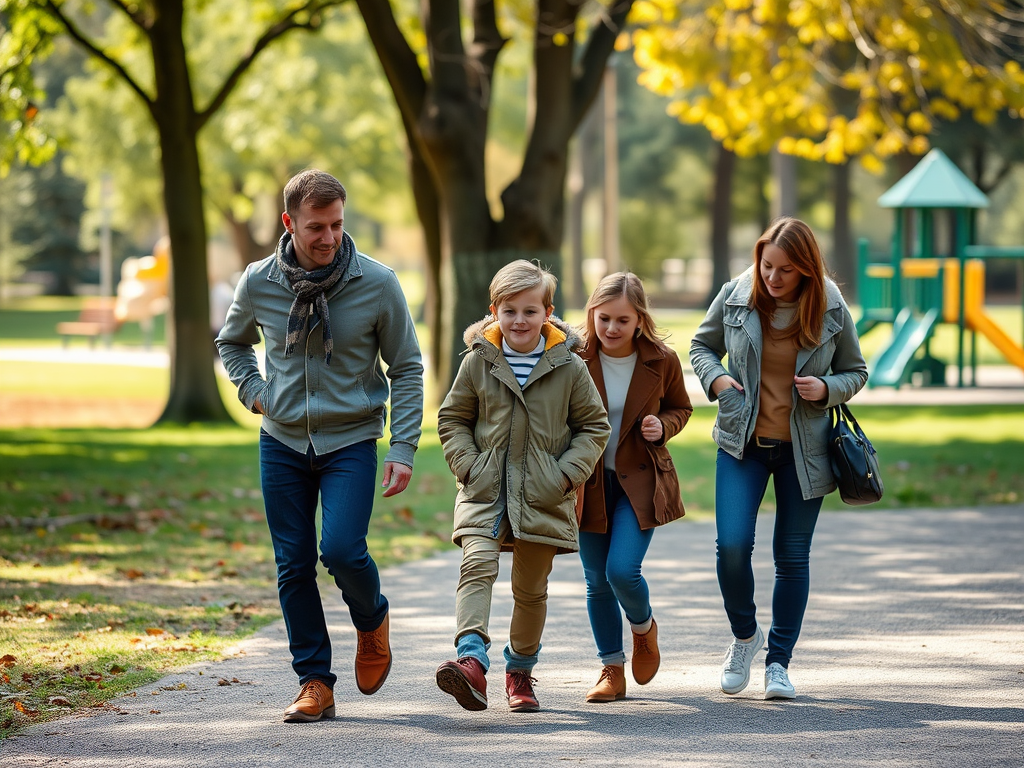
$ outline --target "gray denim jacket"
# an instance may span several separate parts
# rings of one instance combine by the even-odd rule
[[[224,326],[216,341],[221,358],[242,403],[252,411],[257,397],[264,409],[263,429],[287,446],[304,453],[311,443],[318,455],[363,441],[383,437],[389,395],[392,403],[391,448],[385,460],[412,466],[420,435],[423,406],[423,365],[415,330],[400,283],[391,268],[357,252],[340,280],[327,294],[334,347],[330,365],[326,364],[320,318],[315,317],[305,339],[300,341],[289,358],[284,356],[287,319],[295,294],[273,255],[248,266],[239,283]],[[261,374],[253,346],[259,343],[261,331],[266,345],[266,379]],[[387,365],[386,378],[380,361]]]
[[[730,375],[743,386],[743,393],[731,387],[721,392],[713,439],[723,450],[738,459],[743,459],[745,447],[752,438],[759,407],[762,334],[760,317],[749,305],[753,276],[753,266],[724,286],[713,302],[692,341],[690,353],[691,364],[709,399],[717,399],[711,391],[711,382],[723,375]],[[800,398],[794,385],[790,425],[798,478],[804,500],[826,495],[836,488],[827,454],[827,446],[830,424],[828,409],[853,397],[866,383],[868,375],[851,315],[836,284],[826,277],[826,311],[819,345],[811,349],[799,349],[796,361],[796,375],[819,377],[827,385],[828,395],[824,402],[814,403]],[[721,362],[728,355],[728,370]]]

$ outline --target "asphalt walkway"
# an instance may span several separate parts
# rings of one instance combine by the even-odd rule
[[[281,621],[262,630],[225,661],[192,666],[95,711],[36,726],[0,745],[0,766],[70,766],[74,768],[268,768],[272,766],[685,766],[898,766],[902,768],[1020,767],[1024,753],[1024,506],[936,511],[845,511],[821,516],[812,556],[812,593],[804,628],[790,672],[799,696],[794,702],[764,701],[761,675],[739,696],[727,697],[717,689],[720,661],[730,638],[714,573],[714,523],[681,521],[658,531],[645,565],[661,633],[663,665],[655,680],[643,688],[630,683],[626,701],[593,706],[582,699],[599,672],[586,614],[582,571],[577,556],[557,557],[550,588],[549,617],[537,686],[543,712],[510,714],[502,694],[501,656],[511,608],[505,556],[495,595],[489,710],[467,713],[434,686],[433,670],[451,654],[458,551],[383,571],[383,585],[391,601],[395,664],[381,692],[369,698],[357,693],[350,673],[356,637],[337,592],[327,599],[335,647],[337,719],[314,724],[283,724],[280,715],[297,691]],[[770,622],[770,514],[761,518],[755,559],[761,622]]]

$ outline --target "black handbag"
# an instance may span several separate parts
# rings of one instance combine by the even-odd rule
[[[842,500],[849,505],[863,505],[877,502],[883,497],[884,487],[879,470],[876,452],[847,405],[844,403],[830,408],[831,431],[828,451],[832,470]]]

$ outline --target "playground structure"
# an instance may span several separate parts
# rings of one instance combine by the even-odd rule
[[[130,321],[138,322],[143,332],[147,348],[151,345],[154,317],[167,311],[169,301],[168,294],[170,263],[170,241],[166,236],[157,241],[152,255],[125,259],[121,267],[121,279],[117,287],[117,295],[114,308],[114,315],[119,323]]]
[[[974,210],[987,207],[990,201],[939,149],[933,149],[912,171],[879,198],[879,205],[896,209],[891,259],[871,262],[866,241],[860,241],[858,252],[860,302],[863,310],[856,328],[861,336],[881,324],[892,324],[892,335],[870,363],[868,385],[898,387],[906,383],[940,387],[946,384],[946,364],[932,355],[931,340],[939,323],[955,324],[958,329],[957,358],[958,386],[965,386],[965,337],[970,334],[970,385],[977,385],[977,333],[985,336],[1008,362],[1024,370],[1024,350],[985,313],[985,259],[1024,259],[1024,248],[974,245]]]

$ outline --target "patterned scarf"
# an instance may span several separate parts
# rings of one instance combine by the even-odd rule
[[[342,242],[331,263],[312,271],[306,271],[297,264],[291,233],[285,232],[281,237],[276,255],[277,264],[287,278],[296,296],[290,308],[287,325],[285,357],[289,357],[302,337],[315,306],[321,320],[326,364],[330,364],[333,348],[333,341],[326,294],[341,278],[349,264],[355,251],[354,243],[346,231],[342,236]]]

